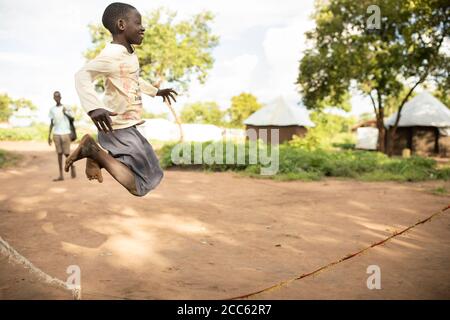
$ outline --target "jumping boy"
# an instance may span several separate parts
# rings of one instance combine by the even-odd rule
[[[164,176],[152,147],[148,142],[139,132],[136,127],[144,122],[141,118],[142,105],[141,92],[153,96],[160,96],[170,104],[170,97],[176,102],[174,97],[177,93],[171,89],[158,89],[139,77],[139,64],[137,56],[132,45],[140,45],[143,41],[145,29],[142,25],[141,14],[131,5],[116,2],[111,4],[105,9],[102,19],[103,25],[111,32],[113,39],[100,53],[97,57],[87,63],[75,76],[75,84],[82,105],[98,129],[98,139],[100,146],[109,152],[104,152],[90,135],[84,135],[77,149],[70,155],[65,164],[66,173],[75,161],[86,158],[86,175],[90,180],[95,179],[102,183],[101,168],[105,169],[134,196],[143,196],[156,187]],[[95,93],[94,81],[97,76],[105,76],[105,94],[102,102]]]

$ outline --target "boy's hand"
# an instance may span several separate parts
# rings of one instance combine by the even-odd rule
[[[114,112],[111,112],[102,108],[99,108],[88,112],[88,116],[89,115],[99,131],[104,131],[102,132],[108,133],[108,129],[111,133],[113,131],[112,126],[112,121],[110,117],[111,116],[115,116],[118,114]]]
[[[172,89],[173,88],[170,88],[166,89],[158,89],[157,96],[161,96],[163,97],[163,101],[165,102],[167,101],[170,106],[171,104],[170,98],[172,98],[175,103],[176,101],[176,100],[173,94],[178,95],[177,92]]]
[[[48,143],[50,147],[52,143],[52,140],[50,136],[48,138]]]

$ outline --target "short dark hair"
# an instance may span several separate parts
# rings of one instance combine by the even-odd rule
[[[136,10],[136,8],[128,4],[119,2],[114,2],[107,6],[103,14],[102,18],[102,22],[105,28],[109,30],[113,34],[117,34],[116,25],[117,21],[121,18],[125,18],[128,11],[132,10]]]

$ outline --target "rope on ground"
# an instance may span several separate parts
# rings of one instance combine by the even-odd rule
[[[0,236],[0,253],[7,257],[10,262],[12,262],[23,265],[25,268],[29,269],[31,273],[35,275],[41,280],[46,283],[50,285],[70,291],[72,295],[75,300],[81,300],[81,288],[74,288],[70,287],[67,283],[62,281],[47,274],[37,267],[35,266],[27,259],[20,254],[2,238]]]
[[[369,246],[354,253],[346,255],[346,256],[338,260],[334,261],[311,272],[302,274],[293,278],[279,282],[275,284],[257,291],[234,297],[226,299],[231,300],[243,299],[263,293],[280,289],[285,286],[295,281],[303,279],[317,274],[322,271],[356,256],[360,255],[366,251],[377,246],[379,246],[396,237],[401,235],[417,226],[428,222],[438,215],[445,212],[446,210],[450,209],[450,204],[444,208],[440,211],[433,214],[427,218],[420,221],[398,232],[395,232],[390,236]]]

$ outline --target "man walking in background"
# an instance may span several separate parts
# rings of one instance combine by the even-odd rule
[[[62,163],[62,159],[63,153],[67,159],[70,153],[70,146],[71,140],[70,135],[71,131],[69,118],[73,122],[73,116],[71,111],[68,107],[61,104],[61,95],[59,91],[55,91],[53,97],[57,105],[51,107],[49,114],[51,121],[49,130],[48,142],[50,146],[52,142],[52,128],[53,130],[53,139],[55,147],[57,153],[59,169],[59,177],[54,179],[53,181],[60,181],[64,180]],[[71,168],[71,177],[75,179],[76,174],[74,165],[72,163]]]

